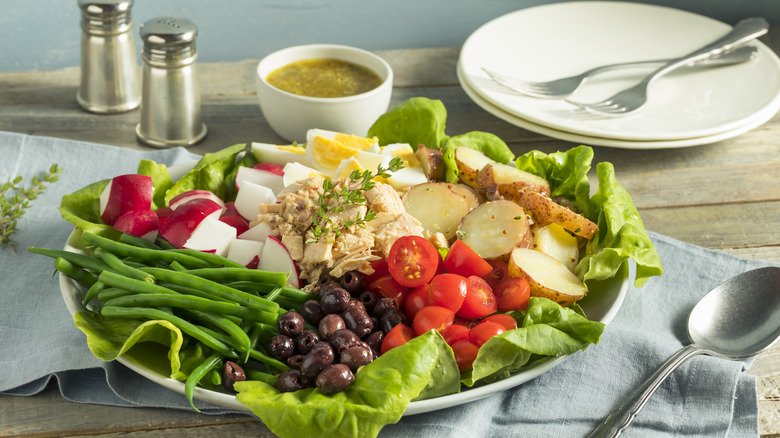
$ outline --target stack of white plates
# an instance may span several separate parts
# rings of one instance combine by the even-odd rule
[[[562,99],[542,99],[521,95],[493,82],[482,67],[507,75],[534,81],[551,80],[580,73],[596,66],[612,63],[680,57],[726,34],[732,27],[713,19],[672,8],[636,3],[586,1],[544,5],[516,11],[493,20],[482,26],[469,37],[462,48],[458,65],[458,78],[464,90],[483,109],[512,124],[550,137],[582,144],[628,148],[658,148],[690,146],[711,143],[733,137],[760,126],[780,111],[780,58],[760,41],[750,43],[758,48],[756,59],[741,64],[712,67],[684,67],[661,78],[651,86],[647,105],[637,113],[619,117],[604,117],[593,115]],[[569,99],[580,102],[598,102],[637,82],[652,70],[634,69],[607,73],[590,80]]]

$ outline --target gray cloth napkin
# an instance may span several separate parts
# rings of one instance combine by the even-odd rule
[[[144,406],[190,409],[183,396],[152,383],[117,363],[104,363],[89,353],[84,336],[74,325],[62,299],[51,259],[26,252],[28,246],[61,248],[74,227],[60,218],[57,208],[62,196],[97,180],[135,171],[139,159],[146,158],[170,165],[193,160],[198,157],[181,148],[158,151],[137,151],[102,145],[0,132],[0,183],[21,174],[27,185],[30,177],[42,174],[55,162],[64,169],[59,182],[48,187],[19,221],[19,230],[15,236],[17,252],[2,246],[0,253],[0,369],[15,371],[0,373],[0,393],[31,396],[39,392],[55,377],[65,398],[77,402],[124,406]],[[465,405],[404,418],[397,424],[386,426],[379,435],[384,438],[413,436],[459,438],[520,436],[537,437],[583,437],[676,350],[687,343],[686,320],[689,312],[701,296],[732,275],[772,263],[745,259],[687,244],[651,232],[666,271],[639,290],[632,286],[618,315],[607,328],[599,345],[588,347],[541,376],[518,387]],[[742,371],[747,364],[700,356],[683,365],[662,386],[626,432],[626,437],[714,437],[753,437],[758,435],[756,379]],[[217,414],[231,411],[199,402],[202,411]]]

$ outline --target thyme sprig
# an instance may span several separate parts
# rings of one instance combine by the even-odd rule
[[[13,179],[9,178],[8,182],[0,186],[0,246],[7,245],[16,252],[13,243],[12,236],[17,230],[17,224],[18,220],[27,210],[30,206],[30,202],[36,199],[40,193],[42,193],[48,184],[56,182],[62,169],[57,164],[53,164],[49,169],[48,173],[44,174],[41,178],[34,176],[31,181],[31,188],[26,188],[20,185],[23,180],[23,176],[17,176]]]
[[[376,218],[376,213],[368,209],[363,216],[358,212],[354,219],[344,221],[341,225],[334,223],[332,215],[345,211],[347,206],[358,205],[364,205],[366,201],[364,192],[372,189],[375,185],[375,177],[388,178],[391,174],[403,168],[403,161],[396,157],[391,160],[386,168],[380,164],[374,174],[369,170],[354,170],[340,187],[330,179],[324,179],[323,184],[323,191],[318,198],[318,208],[314,214],[313,223],[311,227],[312,237],[307,239],[306,243],[326,242],[342,235],[342,229],[354,226],[364,227],[366,223]]]

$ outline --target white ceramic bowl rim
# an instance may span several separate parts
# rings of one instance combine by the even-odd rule
[[[381,92],[381,90],[391,84],[393,79],[393,71],[385,60],[371,52],[358,48],[350,46],[331,44],[311,44],[290,47],[273,52],[262,59],[257,66],[256,75],[260,82],[276,92],[305,102],[320,103],[348,102],[355,100],[361,100]],[[337,59],[354,63],[370,69],[378,75],[383,80],[381,84],[370,90],[356,95],[341,97],[314,97],[304,96],[284,91],[268,83],[266,78],[272,71],[289,63],[312,58],[322,58]],[[360,60],[346,55],[359,55]]]

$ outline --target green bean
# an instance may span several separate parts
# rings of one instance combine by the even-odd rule
[[[261,381],[267,384],[274,386],[276,385],[277,376],[252,368],[245,367],[244,370],[248,380],[254,380]]]
[[[164,269],[151,267],[142,269],[151,274],[159,280],[177,284],[188,287],[205,291],[226,300],[241,304],[247,307],[253,308],[267,312],[276,313],[279,308],[278,304],[260,297],[235,289],[231,288],[219,283],[191,274],[192,271],[184,272],[180,272]],[[232,268],[219,268],[227,270]]]
[[[145,281],[149,283],[153,283],[157,280],[151,275],[128,265],[123,262],[114,254],[98,246],[93,252],[93,255],[102,260],[114,271],[127,277]]]
[[[265,345],[275,336],[279,334],[279,332],[276,326],[254,322],[249,328],[249,336],[252,343],[252,347],[256,348],[260,345]]]
[[[209,372],[209,380],[212,386],[217,387],[222,385],[222,381],[221,370],[213,369]]]
[[[154,243],[146,240],[140,237],[135,236],[126,233],[122,233],[119,240],[120,242],[129,244],[135,246],[155,250],[160,250],[160,247]]]
[[[164,250],[175,249],[177,248],[159,235],[155,241],[155,244]]]
[[[61,257],[55,258],[54,265],[55,269],[65,275],[89,287],[91,287],[98,279],[97,275],[82,268]]]
[[[272,357],[266,353],[264,349],[262,351],[254,348],[250,350],[250,358],[254,359],[264,364],[270,368],[273,368],[281,371],[285,371],[291,369],[288,365]]]
[[[110,286],[130,291],[135,293],[146,294],[160,294],[177,295],[180,293],[162,286],[158,284],[150,283],[144,281],[126,277],[111,271],[103,271],[99,277],[100,281],[105,283]]]
[[[240,352],[244,353],[242,359],[244,363],[248,361],[251,348],[251,342],[249,337],[239,326],[228,319],[207,311],[191,309],[187,309],[187,313],[193,316],[200,321],[209,324],[226,333],[233,341],[234,347]]]
[[[184,319],[155,308],[131,307],[105,306],[101,309],[101,313],[104,317],[113,318],[117,317],[126,318],[139,318],[153,320],[165,320],[177,326],[181,331],[198,340],[206,346],[226,357],[237,359],[239,355],[222,341],[215,338],[200,327]]]
[[[107,287],[99,292],[97,296],[99,300],[105,303],[110,300],[120,297],[131,295],[134,295],[134,293],[126,290],[113,287]]]
[[[219,255],[192,249],[184,248],[181,249],[178,248],[169,250],[172,252],[188,255],[202,260],[212,265],[220,267],[230,267],[234,268],[247,269],[245,266]]]
[[[202,380],[202,378],[221,365],[223,358],[218,354],[213,354],[207,358],[190,373],[185,382],[185,395],[195,411],[201,412],[195,407],[193,399],[196,385]]]
[[[85,232],[82,236],[82,240],[89,245],[103,248],[119,256],[136,258],[154,264],[161,260],[169,263],[175,260],[186,266],[195,267],[208,267],[207,263],[200,259],[187,255],[164,250],[155,250],[133,246],[125,243],[115,241],[98,235],[93,233]]]
[[[281,293],[282,293],[283,289],[282,287],[277,287],[267,294],[265,298],[271,301],[275,301]]]
[[[319,298],[313,294],[300,289],[285,285],[282,288],[281,294],[289,299],[299,303],[298,307],[308,300],[316,299],[318,300]]]
[[[207,268],[193,269],[189,271],[192,274],[210,280],[218,281],[221,283],[226,283],[232,281],[249,281],[257,283],[271,284],[277,286],[285,286],[289,275],[287,273],[266,271],[254,269],[243,268]]]
[[[258,295],[268,293],[281,286],[265,283],[259,283],[252,281],[241,280],[239,281],[224,282],[225,285],[233,288]]]
[[[93,271],[100,272],[104,270],[109,269],[108,265],[104,262],[91,256],[69,251],[45,248],[31,247],[28,250],[33,253],[50,257],[55,259],[59,257],[64,259],[76,265]]]
[[[100,281],[96,281],[93,285],[92,284],[86,292],[83,300],[83,304],[85,308],[94,298],[98,297],[100,292],[107,288],[106,284]]]
[[[227,302],[215,301],[195,296],[177,294],[173,295],[168,293],[152,293],[148,294],[136,294],[116,298],[105,303],[105,305],[127,307],[148,307],[167,306],[196,311],[203,311],[235,316],[248,320],[271,324],[276,323],[276,316],[271,313],[249,308],[236,304]]]
[[[188,268],[187,268],[176,261],[174,261],[170,263],[169,267],[173,270],[182,272],[188,270]]]

